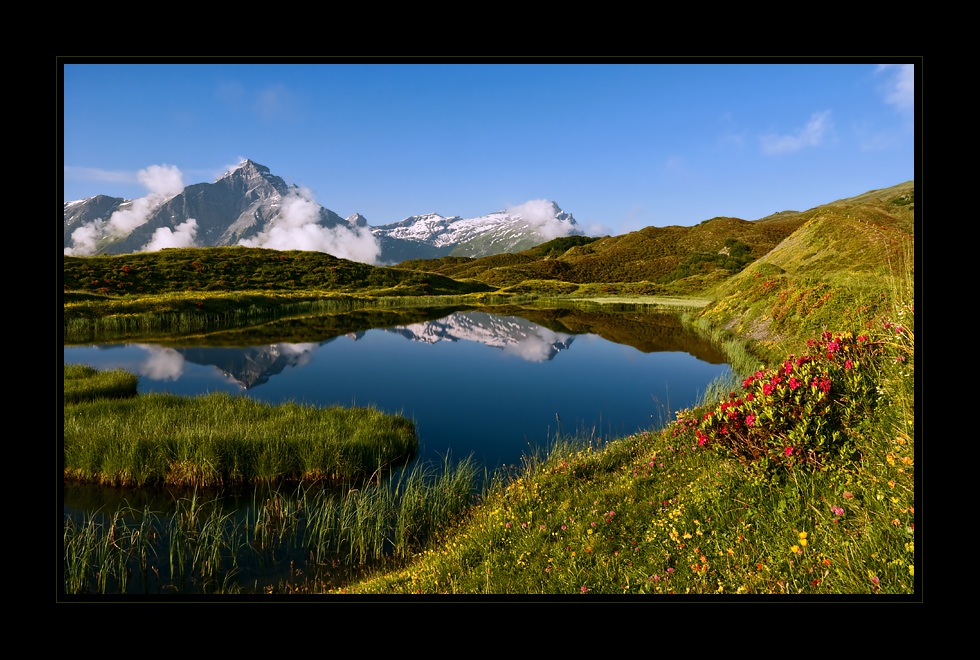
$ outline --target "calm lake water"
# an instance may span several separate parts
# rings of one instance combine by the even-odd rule
[[[361,310],[349,314],[289,318],[248,329],[211,330],[206,337],[135,343],[107,343],[64,347],[64,363],[85,363],[101,369],[123,368],[140,375],[139,392],[168,391],[186,396],[221,390],[275,404],[291,400],[321,406],[369,406],[415,419],[420,442],[419,460],[440,465],[447,455],[453,462],[470,455],[490,472],[503,465],[518,465],[523,454],[545,446],[559,434],[584,434],[597,442],[641,431],[672,417],[671,412],[691,405],[711,380],[730,374],[730,368],[708,342],[683,331],[676,317],[665,314],[574,309],[507,308],[485,311],[449,310]],[[62,504],[65,520],[84,520],[122,510],[135,521],[145,509],[159,514],[152,571],[141,577],[136,559],[130,558],[129,593],[197,593],[201,585],[168,574],[169,517],[192,494],[166,488],[124,489],[66,483]],[[321,564],[312,561],[307,544],[293,539],[256,550],[255,528],[237,551],[233,582],[248,594],[292,580],[294,566],[337,587],[350,580],[343,555]],[[215,505],[233,513],[228,529],[246,529],[270,494],[261,488],[202,495],[204,511]]]
[[[414,418],[420,438],[420,459],[440,462],[447,453],[454,459],[471,455],[490,470],[504,464],[518,464],[522,455],[560,433],[584,432],[602,440],[648,429],[677,410],[691,405],[709,382],[731,372],[727,363],[708,343],[683,331],[671,315],[638,312],[622,314],[577,310],[518,310],[523,316],[472,311],[451,313],[428,310],[423,321],[343,332],[344,327],[331,318],[329,330],[277,343],[250,343],[245,334],[235,346],[169,345],[142,343],[64,346],[64,363],[85,363],[100,369],[124,368],[140,375],[139,392],[168,391],[186,396],[222,390],[275,404],[290,400],[321,406],[369,406]]]

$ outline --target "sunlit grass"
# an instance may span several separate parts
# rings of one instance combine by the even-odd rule
[[[273,406],[243,397],[217,393],[193,398],[164,394],[149,394],[123,399],[92,398],[64,405],[63,453],[65,478],[125,486],[164,484],[211,486],[302,480],[334,480],[358,478],[385,471],[412,458],[418,447],[413,421],[369,408],[319,408],[291,403]]]
[[[138,377],[134,374],[118,369],[110,371],[101,371],[87,365],[73,365],[64,366],[63,382],[64,380],[63,399],[65,404],[98,398],[120,398],[137,396]]]

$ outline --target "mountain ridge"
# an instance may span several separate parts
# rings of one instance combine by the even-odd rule
[[[476,218],[446,217],[433,213],[411,216],[397,222],[372,227],[359,212],[344,218],[314,201],[309,191],[287,183],[267,167],[247,159],[209,183],[196,183],[168,193],[157,192],[132,200],[102,195],[64,203],[63,253],[75,256],[123,254],[172,247],[223,247],[237,245],[323,251],[335,256],[375,264],[395,263],[412,258],[435,258],[452,254],[473,257],[524,249],[558,235],[582,233],[575,220],[555,203],[541,200]]]

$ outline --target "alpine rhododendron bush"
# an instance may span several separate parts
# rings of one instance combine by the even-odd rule
[[[885,338],[872,339],[868,334],[824,332],[820,337],[807,342],[807,355],[789,355],[777,368],[754,373],[743,380],[741,391],[734,392],[700,419],[678,419],[680,432],[694,432],[699,446],[710,447],[755,469],[768,472],[804,465],[817,469],[845,466],[861,456],[856,441],[873,416],[877,401],[877,369],[885,348]]]

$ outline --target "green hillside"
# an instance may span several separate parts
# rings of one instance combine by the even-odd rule
[[[671,286],[676,280],[693,276],[707,282],[730,276],[751,261],[764,255],[804,222],[796,217],[783,221],[760,223],[718,216],[693,227],[650,227],[624,235],[591,239],[580,237],[559,238],[523,252],[470,259],[457,257],[403,262],[399,267],[438,273],[459,280],[473,280],[497,287],[520,287],[523,282],[545,280],[582,284],[594,283],[652,282],[660,285],[658,291],[666,293],[682,290],[690,293],[690,287]]]
[[[294,250],[290,251],[240,247],[166,249],[156,252],[135,253],[105,257],[64,257],[63,274],[65,291],[138,296],[193,291],[205,292],[254,291],[290,292],[295,291],[349,292],[384,291],[389,295],[438,294],[457,294],[490,289],[485,286],[460,284],[443,276],[393,268],[378,267],[335,257],[326,253]]]
[[[477,281],[459,282],[440,274],[368,265],[317,252],[238,247],[176,249],[98,257],[63,257],[62,283],[63,319],[66,336],[82,342],[91,339],[96,326],[102,331],[172,333],[179,324],[185,331],[219,323],[253,323],[264,317],[334,305],[349,306],[354,301],[371,301],[382,297],[417,300],[429,297],[462,296],[491,292],[493,288]]]
[[[908,273],[914,273],[913,243],[914,185],[909,183],[826,205],[793,216],[802,223],[799,229],[741,272],[714,287],[709,293],[714,300],[701,313],[699,321],[702,327],[724,328],[741,339],[762,342],[759,351],[779,354],[786,343],[820,333],[823,329],[863,323],[877,316]]]

